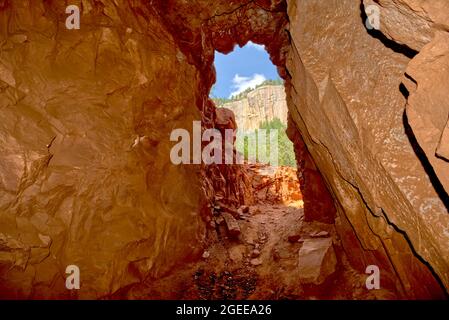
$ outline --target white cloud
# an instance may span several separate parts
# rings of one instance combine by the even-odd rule
[[[262,83],[266,80],[265,76],[261,74],[254,74],[253,76],[249,77],[240,76],[239,74],[236,74],[233,79],[232,81],[233,83],[232,87],[234,91],[230,94],[230,98],[250,88],[254,88],[258,85]]]
[[[247,44],[247,46],[255,49],[259,51],[265,51],[265,46],[263,45],[256,44],[250,41]]]

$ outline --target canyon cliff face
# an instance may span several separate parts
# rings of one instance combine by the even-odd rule
[[[288,113],[285,90],[284,86],[277,86],[270,85],[257,88],[248,93],[247,97],[243,99],[223,104],[222,107],[232,110],[236,116],[237,125],[240,130],[247,131],[251,131],[259,128],[261,123],[272,120],[276,118],[280,119],[282,123],[287,124],[287,117]]]
[[[324,205],[308,208],[305,200],[305,216],[313,220],[324,220],[336,231],[334,240],[339,262],[345,261],[361,275],[369,264],[380,266],[382,286],[396,298],[445,298],[449,289],[448,122],[449,10],[447,1],[393,0],[365,1],[364,5],[376,4],[380,9],[380,31],[368,32],[360,0],[275,0],[237,1],[163,0],[122,2],[99,0],[73,1],[82,8],[80,30],[65,29],[65,6],[59,1],[0,1],[0,111],[0,297],[12,298],[107,298],[143,283],[152,288],[150,298],[169,297],[170,281],[162,283],[175,269],[199,258],[211,220],[213,199],[225,195],[235,207],[245,201],[246,191],[240,188],[242,170],[238,167],[194,165],[175,166],[170,160],[170,132],[178,127],[191,131],[193,120],[201,120],[203,128],[226,129],[208,96],[215,79],[214,50],[228,54],[236,44],[242,46],[249,41],[265,45],[286,86],[290,136],[295,142],[300,177],[307,177],[301,186],[304,199],[309,194]],[[75,264],[81,269],[82,289],[69,292],[65,287],[66,266]]]

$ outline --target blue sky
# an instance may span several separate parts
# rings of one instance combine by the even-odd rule
[[[269,56],[264,47],[250,42],[242,48],[236,46],[233,52],[227,55],[215,52],[215,65],[217,76],[217,81],[210,96],[220,98],[228,98],[243,91],[248,88],[253,87],[269,79],[273,80],[279,78],[276,67],[270,61]]]

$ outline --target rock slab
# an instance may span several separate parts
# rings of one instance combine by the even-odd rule
[[[308,239],[304,241],[303,245],[299,251],[299,258],[298,265],[301,283],[306,284],[313,284],[318,285],[323,283],[326,279],[329,276],[335,272],[337,261],[331,238],[318,238],[316,239]]]

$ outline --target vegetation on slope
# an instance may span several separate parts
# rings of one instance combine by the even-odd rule
[[[259,129],[266,129],[266,140],[268,155],[270,151],[270,130],[278,130],[278,164],[282,166],[287,166],[296,167],[296,163],[293,144],[289,139],[286,133],[287,126],[282,123],[280,119],[274,118],[273,120],[264,122],[260,124]],[[257,144],[258,146],[258,130],[245,134],[245,138],[237,141],[236,149],[242,154],[247,161],[251,155],[258,155]],[[256,143],[250,143],[249,140],[251,140]],[[258,156],[256,156],[256,160],[259,161]]]
[[[270,85],[284,85],[283,80],[279,79],[275,80],[266,80],[262,83],[258,85],[254,88],[249,88],[237,95],[233,96],[230,98],[223,98],[215,97],[213,93],[213,87],[211,90],[211,99],[213,100],[217,107],[223,106],[225,104],[230,102],[237,101],[241,100],[247,97],[248,93],[249,93],[260,87]]]

